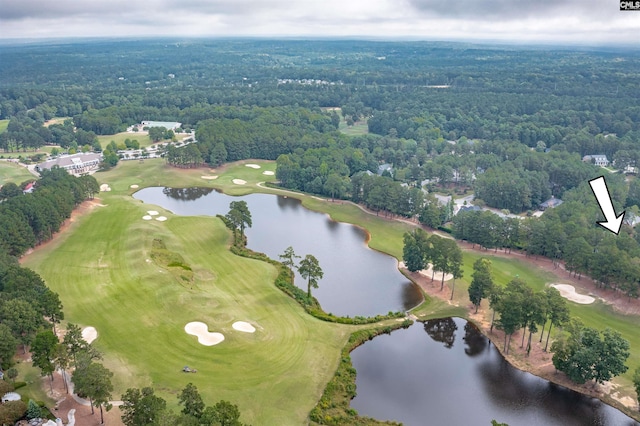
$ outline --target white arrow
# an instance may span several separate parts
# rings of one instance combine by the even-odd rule
[[[604,176],[600,176],[600,177],[590,180],[589,183],[595,196],[601,210],[605,217],[606,221],[597,222],[597,224],[612,232],[618,236],[625,214],[624,210],[617,218],[615,212],[611,198]]]

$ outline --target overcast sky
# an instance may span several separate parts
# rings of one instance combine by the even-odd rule
[[[599,44],[640,44],[640,11],[619,11],[619,0],[0,0],[0,39],[10,38],[178,36],[321,36],[406,37],[430,39],[524,42]]]

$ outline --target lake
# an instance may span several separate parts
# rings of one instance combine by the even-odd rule
[[[521,425],[567,426],[572,425],[639,425],[635,421],[616,409],[601,402],[512,367],[491,343],[475,326],[461,318],[446,318],[421,323],[374,338],[351,352],[352,362],[357,371],[357,395],[350,405],[362,415],[387,420],[401,421],[406,425],[450,426],[455,425],[489,425],[492,419],[514,426]]]
[[[277,260],[288,246],[292,246],[298,255],[312,254],[318,259],[325,276],[320,280],[318,289],[312,289],[312,293],[318,300],[325,311],[340,316],[373,316],[391,311],[405,311],[418,305],[423,299],[420,289],[397,270],[397,259],[368,248],[366,231],[354,226],[333,221],[326,215],[306,209],[298,199],[266,194],[253,194],[241,197],[233,197],[205,188],[188,188],[180,189],[154,187],[143,189],[135,193],[133,197],[146,203],[160,206],[176,214],[185,216],[227,214],[231,201],[246,201],[252,216],[252,227],[245,230],[249,249],[267,254],[271,258]],[[306,291],[306,281],[297,274],[295,284]]]

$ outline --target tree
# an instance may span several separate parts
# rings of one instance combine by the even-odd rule
[[[207,407],[204,411],[202,418],[202,423],[209,425],[232,426],[242,426],[242,424],[239,420],[240,414],[238,406],[227,401],[221,400],[212,407]]]
[[[69,353],[72,357],[76,368],[78,367],[77,357],[79,353],[86,350],[89,344],[83,339],[82,334],[80,327],[72,323],[68,323],[66,333],[63,339],[63,344],[67,349]]]
[[[301,258],[301,256],[295,254],[294,250],[292,246],[288,246],[285,250],[282,255],[278,255],[281,260],[283,265],[284,265],[289,268],[290,271],[292,275],[293,273],[293,269],[295,266],[295,259],[297,258]]]
[[[30,420],[36,418],[40,418],[42,414],[42,410],[41,409],[35,401],[31,399],[30,398],[27,407],[26,418]]]
[[[150,127],[148,130],[149,135],[150,139],[154,142],[158,142],[164,139],[165,134],[167,129],[163,127]]]
[[[475,261],[473,267],[474,271],[472,275],[472,281],[468,289],[470,301],[476,306],[476,314],[483,298],[486,298],[489,294],[493,285],[493,280],[491,274],[491,261],[486,258],[480,258]]]
[[[544,290],[547,298],[548,315],[550,322],[548,333],[544,350],[546,352],[548,347],[549,339],[553,325],[560,326],[567,323],[570,319],[569,309],[565,298],[563,298],[558,290],[552,287],[549,287]]]
[[[308,281],[308,290],[307,294],[309,299],[311,299],[311,288],[318,288],[318,280],[323,277],[323,272],[321,268],[317,259],[313,255],[307,254],[304,259],[301,260],[298,270],[302,277]]]
[[[53,333],[56,334],[56,324],[60,324],[60,321],[64,319],[63,307],[61,302],[57,293],[47,289],[43,294],[40,299],[42,310],[44,316],[48,317],[50,321],[53,325]]]
[[[0,305],[0,320],[10,328],[13,336],[17,340],[22,344],[24,353],[26,353],[26,346],[30,344],[37,330],[43,323],[42,318],[32,304],[22,299],[15,299],[9,302],[6,302]]]
[[[505,345],[504,349],[506,354],[508,354],[509,346],[512,335],[515,331],[523,325],[522,301],[525,293],[524,289],[527,287],[525,282],[518,278],[514,278],[506,286],[504,292],[495,309],[500,313],[500,318],[497,323],[498,328],[504,331],[505,335]]]
[[[155,395],[153,388],[146,387],[141,390],[134,388],[129,388],[121,398],[123,402],[121,407],[123,423],[128,426],[145,426],[151,424],[156,424],[161,414],[166,408],[166,401],[162,398]]]
[[[72,377],[72,381],[75,386],[75,392],[79,395],[89,398],[92,410],[92,415],[94,406],[100,408],[101,424],[104,424],[103,411],[104,404],[108,412],[112,407],[109,403],[113,389],[111,381],[113,373],[101,364],[89,361],[88,364],[80,363],[74,372]]]
[[[418,228],[410,232],[406,232],[403,237],[404,241],[403,252],[403,261],[408,270],[412,272],[416,272],[425,268],[425,264],[424,245],[428,238],[426,234],[423,230]]]
[[[53,373],[55,369],[56,348],[58,344],[58,338],[54,335],[52,331],[48,330],[39,333],[36,335],[31,348],[33,364],[39,368],[40,368],[42,376],[49,375],[51,379],[50,382],[50,388],[53,381]]]
[[[245,227],[251,227],[252,225],[251,214],[245,201],[234,201],[230,203],[230,210],[226,216],[229,221],[233,224],[236,229],[240,229],[242,235],[244,238],[244,231]]]
[[[189,416],[199,419],[201,418],[205,408],[205,405],[198,391],[196,386],[191,383],[188,383],[178,396],[179,404],[183,406],[182,413]]]
[[[567,326],[568,336],[564,335],[552,343],[551,350],[554,354],[552,360],[556,369],[565,373],[572,381],[581,384],[594,379],[596,383],[601,383],[626,372],[628,368],[625,363],[629,355],[629,343],[618,332],[607,329],[601,335],[597,330],[584,326],[579,320],[574,320]]]
[[[637,399],[640,405],[640,367],[638,367],[634,372],[633,379],[633,383],[637,395]]]
[[[5,365],[9,365],[15,354],[16,349],[18,342],[12,334],[11,329],[7,325],[0,323],[0,366]]]
[[[9,379],[14,383],[15,383],[15,380],[18,376],[18,370],[15,368],[13,367],[8,369],[6,374]]]

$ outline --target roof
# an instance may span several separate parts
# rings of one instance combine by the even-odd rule
[[[583,157],[583,161],[586,161],[591,159],[608,161],[607,156],[603,154],[595,154],[593,155],[586,155]]]
[[[546,208],[559,206],[559,205],[563,203],[564,202],[560,199],[553,197],[540,204],[540,207]]]
[[[142,125],[146,127],[163,127],[167,129],[175,129],[181,127],[182,123],[176,122],[151,121],[142,121]]]
[[[66,167],[67,166],[77,165],[79,166],[85,163],[96,161],[101,161],[102,155],[101,153],[80,153],[66,156],[62,156],[55,159],[51,160],[38,164],[38,168],[41,170],[46,169],[50,169],[54,166]]]

